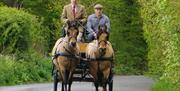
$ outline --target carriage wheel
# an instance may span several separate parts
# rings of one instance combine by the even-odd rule
[[[58,80],[58,76],[57,71],[54,71],[54,76],[53,74],[54,80],[54,86],[53,91],[57,91]]]

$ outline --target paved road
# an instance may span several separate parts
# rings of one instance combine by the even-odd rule
[[[152,88],[153,83],[154,83],[152,79],[142,76],[115,76],[114,79],[114,91],[150,91],[151,86]],[[53,87],[52,83],[46,83],[44,84],[36,84],[24,85],[14,86],[0,87],[0,91],[52,91]],[[95,89],[92,83],[78,82],[74,82],[72,86],[72,91],[95,91]],[[57,91],[61,91],[60,89]]]

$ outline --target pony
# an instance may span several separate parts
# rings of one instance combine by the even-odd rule
[[[56,57],[57,55],[55,62],[56,60],[55,64],[56,62],[55,66],[58,71],[57,70],[59,78],[62,80],[62,86],[61,90],[64,91],[71,91],[72,79],[74,71],[77,65],[78,63],[79,65],[80,60],[75,57],[79,55],[79,45],[78,47],[77,43],[78,27],[75,25],[71,23],[68,23],[68,28],[66,32],[66,36],[63,38],[62,38],[59,40],[60,42],[57,47],[56,52]],[[57,91],[57,83],[56,86],[55,91]]]
[[[109,37],[109,33],[106,31],[107,29],[106,25],[105,27],[99,27],[99,32],[97,34],[97,39],[88,44],[86,48],[86,59],[87,57],[90,61],[89,66],[90,75],[91,74],[94,80],[94,83],[96,91],[100,91],[98,89],[99,86],[101,86],[103,87],[103,91],[107,91],[107,84],[109,80],[111,73],[112,69],[111,71],[112,65],[112,61],[114,54],[114,52],[110,42],[108,41]]]

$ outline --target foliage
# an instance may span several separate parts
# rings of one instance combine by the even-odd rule
[[[62,25],[59,20],[64,5],[69,3],[69,1],[61,0],[17,0],[23,3],[22,9],[18,10],[17,9],[9,8],[2,7],[0,13],[0,31],[0,35],[2,35],[0,38],[0,52],[4,54],[11,54],[14,56],[18,55],[18,60],[16,57],[15,61],[19,61],[24,60],[23,64],[17,63],[13,61],[12,65],[20,65],[18,69],[19,71],[23,67],[27,67],[27,68],[22,69],[22,73],[17,73],[21,75],[31,68],[29,67],[36,68],[36,66],[29,65],[43,60],[42,55],[47,54],[45,53],[50,52],[56,40],[60,37],[60,33]],[[143,37],[143,21],[139,13],[140,5],[136,1],[132,0],[79,0],[81,4],[85,5],[88,16],[94,12],[93,7],[96,3],[101,3],[104,7],[104,13],[110,18],[111,22],[111,33],[110,40],[116,53],[115,60],[114,59],[115,67],[115,72],[119,74],[142,74],[146,71],[147,67],[146,54],[146,44]],[[32,81],[31,76],[25,76],[26,80],[22,79],[18,79],[19,83],[23,82]],[[32,73],[35,80],[40,78],[37,74],[38,73]],[[39,57],[42,59],[35,59]],[[2,74],[7,77],[6,74]],[[7,74],[8,76],[12,74]],[[13,83],[18,83],[17,81]],[[33,60],[33,62],[30,61]],[[12,67],[14,66],[9,66]],[[47,74],[49,73],[44,73]],[[30,75],[32,74],[27,74]]]
[[[148,54],[147,59],[148,57],[148,63],[149,73],[152,75],[157,75],[162,78],[160,79],[163,80],[168,81],[169,84],[173,84],[173,86],[178,87],[180,84],[180,47],[180,32],[179,34],[180,26],[180,20],[179,22],[180,16],[179,17],[180,13],[178,10],[180,9],[176,4],[178,3],[171,3],[175,1],[163,0],[148,0],[150,1],[139,0],[139,3],[140,1],[142,7],[140,12],[144,22],[143,23],[144,36],[148,45]]]
[[[49,59],[43,57],[47,52],[47,43],[46,38],[48,38],[47,31],[46,33],[47,28],[42,25],[42,20],[37,18],[37,16],[29,14],[30,13],[25,12],[22,10],[18,10],[14,8],[2,7],[1,5],[0,10],[0,53],[4,55],[10,55],[8,56],[4,56],[0,55],[0,76],[1,80],[0,81],[0,85],[11,85],[25,83],[35,82],[39,82],[50,81],[51,76],[50,74],[51,70],[50,63]]]
[[[1,1],[0,4],[0,6],[3,6],[4,5]]]
[[[146,56],[146,44],[143,38],[142,23],[141,17],[140,16],[138,12],[139,6],[135,1],[131,0],[108,0],[110,1],[104,0],[79,0],[79,2],[85,6],[88,15],[92,14],[94,12],[93,7],[96,3],[100,3],[103,4],[104,8],[104,13],[110,17],[111,23],[111,34],[110,41],[111,41],[116,52],[115,62],[116,64],[115,68],[117,73],[124,74],[143,74],[146,69],[146,63],[147,65],[145,54]],[[55,42],[60,36],[60,32],[62,25],[60,22],[60,16],[64,5],[68,4],[69,2],[68,1],[58,0],[20,0],[23,1],[23,10],[24,10],[31,13],[36,15],[40,18],[44,19],[43,25],[48,27],[48,32],[47,36],[50,36],[47,38],[48,44],[48,52],[50,52]]]
[[[58,0],[20,0],[23,2],[23,6],[22,8],[26,11],[27,11],[32,14],[34,14],[38,16],[40,17],[38,18],[42,18],[44,19],[43,24],[43,25],[48,27],[48,30],[46,31],[48,35],[48,38],[46,39],[48,42],[48,52],[50,52],[54,45],[56,40],[59,38],[60,38],[60,36],[61,24],[59,18],[60,20],[60,14],[63,8],[64,3],[68,1]]]
[[[156,83],[152,88],[151,91],[179,91],[180,88],[179,87],[175,88],[173,85],[166,81],[162,80],[157,82]]]
[[[46,47],[47,42],[46,41],[44,35],[46,35],[46,31],[45,33],[46,28],[41,26],[40,20],[39,20],[35,17],[37,16],[31,15],[21,10],[13,9],[15,8],[0,7],[0,45],[0,52],[6,54],[14,54],[23,52],[27,52],[30,50],[34,50],[41,53],[46,51],[47,48]],[[48,37],[47,35],[46,37]]]
[[[142,21],[138,12],[139,4],[132,0],[114,0],[112,1],[107,1],[104,6],[105,6],[105,13],[110,17],[111,21],[111,26],[112,30],[110,39],[116,52],[116,59],[115,61],[116,65],[115,67],[119,70],[120,74],[143,74],[143,73],[146,69],[146,57],[145,59],[146,51],[146,44],[143,38],[142,23]]]
[[[17,61],[13,56],[8,56],[0,55],[0,75],[1,80],[0,81],[0,85],[13,85],[25,83],[40,82],[47,82],[51,80],[51,76],[50,71],[51,73],[51,68],[49,59],[45,58],[33,57],[30,62],[26,62],[22,59]]]

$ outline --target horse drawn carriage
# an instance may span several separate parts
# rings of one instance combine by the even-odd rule
[[[57,91],[59,81],[60,82],[62,82],[62,91],[67,91],[67,85],[69,85],[68,91],[70,91],[72,82],[76,81],[81,82],[94,82],[95,88],[96,86],[96,91],[98,91],[98,87],[101,86],[103,87],[103,91],[107,91],[106,89],[106,85],[108,85],[108,91],[113,91],[113,50],[111,45],[108,41],[108,33],[101,30],[103,32],[100,32],[97,39],[90,43],[86,42],[81,43],[77,43],[75,40],[76,44],[75,46],[79,46],[77,47],[79,48],[74,51],[77,51],[78,50],[78,54],[76,56],[76,52],[71,51],[72,50],[68,48],[70,47],[64,47],[66,43],[67,45],[67,46],[73,43],[73,37],[75,38],[77,37],[72,34],[78,35],[76,33],[72,33],[77,29],[73,26],[71,26],[68,28],[67,35],[67,41],[66,41],[63,43],[63,38],[61,43],[62,45],[58,46],[63,48],[56,49],[60,51],[56,52],[56,57],[55,57],[58,61],[54,69],[53,68],[54,87],[54,91]],[[93,54],[93,52],[96,48],[99,55],[100,56],[96,56],[97,54]],[[105,52],[110,51],[112,52],[107,53]],[[67,64],[67,59],[70,62],[68,63]],[[64,39],[65,41],[66,39],[64,37]],[[92,49],[93,51],[89,51]],[[70,65],[74,65],[72,66],[68,66]],[[78,59],[78,62],[74,62],[77,61]],[[106,47],[109,46],[109,48]],[[97,47],[96,45],[97,43]],[[64,65],[63,63],[64,61]]]

